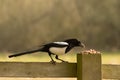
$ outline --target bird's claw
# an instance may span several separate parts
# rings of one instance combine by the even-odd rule
[[[54,60],[51,61],[49,62],[53,64],[56,65],[56,61],[52,61]],[[62,63],[70,63],[67,61],[62,61]]]
[[[67,61],[62,61],[62,63],[70,63]]]
[[[52,61],[54,60],[51,61],[49,62],[55,65],[56,63],[56,61]]]

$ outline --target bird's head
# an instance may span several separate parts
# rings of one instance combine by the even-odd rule
[[[68,39],[64,41],[67,42],[67,43],[76,47],[79,46],[83,48],[85,48],[85,45],[80,41],[76,39]]]

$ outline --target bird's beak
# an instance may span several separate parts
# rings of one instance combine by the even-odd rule
[[[82,42],[80,45],[80,47],[85,48],[85,46]]]

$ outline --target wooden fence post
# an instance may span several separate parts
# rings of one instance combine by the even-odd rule
[[[101,54],[77,54],[77,80],[102,80],[101,71]]]

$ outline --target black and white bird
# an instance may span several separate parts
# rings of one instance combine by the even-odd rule
[[[85,47],[85,45],[81,42],[76,39],[67,39],[67,40],[60,42],[54,42],[43,45],[42,44],[42,48],[41,48],[34,50],[24,52],[16,54],[10,55],[9,58],[15,57],[27,54],[31,54],[32,53],[41,51],[42,52],[47,52],[51,59],[51,62],[54,63],[55,63],[55,62],[52,57],[51,55],[57,55],[54,57],[58,60],[62,61],[63,62],[67,62],[63,60],[58,57],[60,55],[68,53],[72,48],[80,46],[78,47]]]

